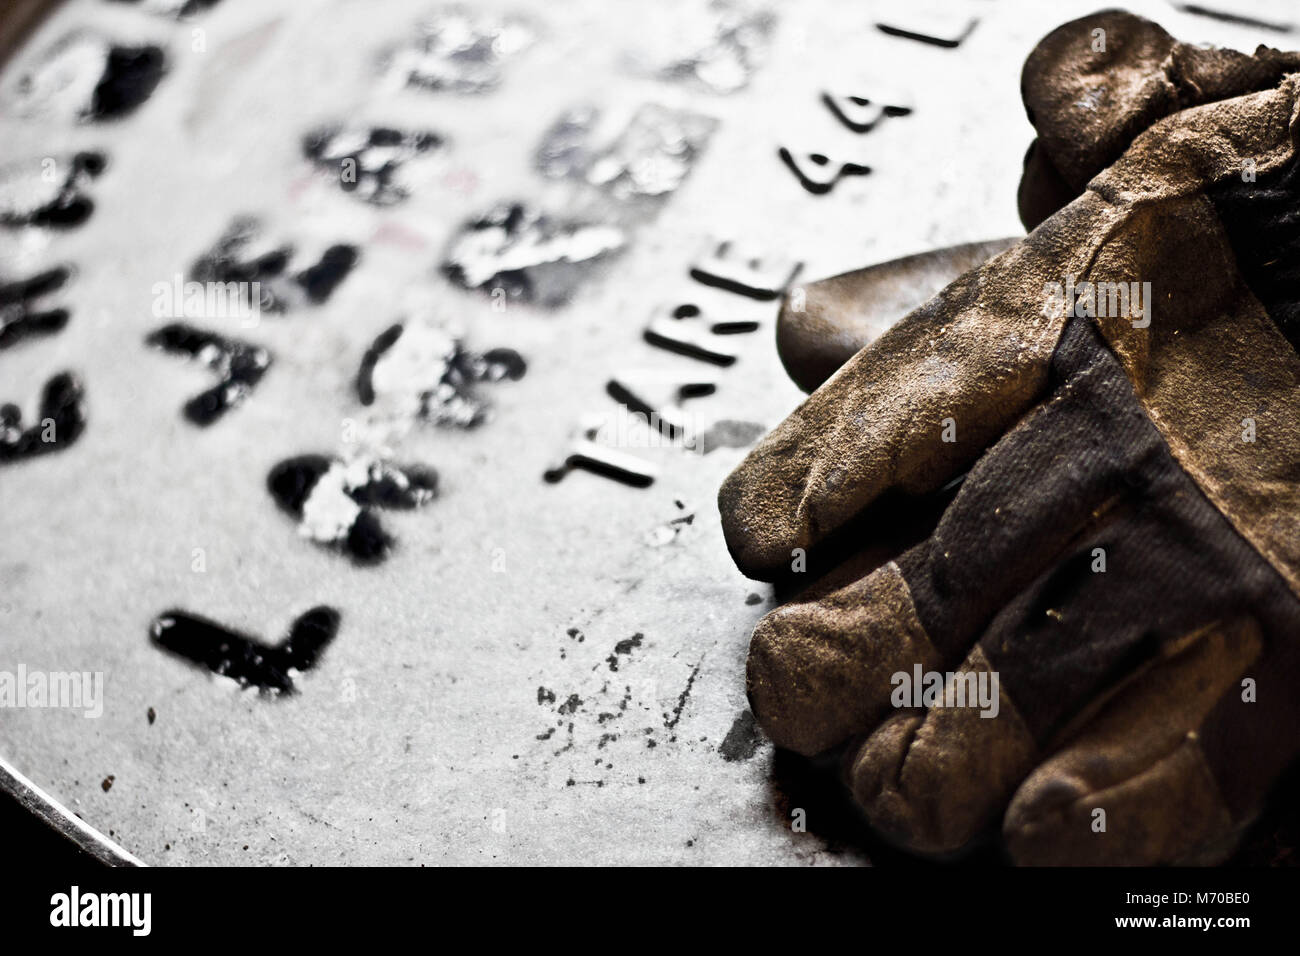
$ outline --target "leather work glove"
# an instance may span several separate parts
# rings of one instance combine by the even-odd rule
[[[1300,54],[1259,46],[1254,55],[1178,42],[1158,24],[1127,12],[1109,10],[1068,22],[1049,33],[1031,52],[1022,71],[1021,90],[1026,112],[1038,135],[1028,151],[1018,193],[1019,214],[1030,230],[1081,194],[1089,181],[1120,156],[1138,134],[1158,120],[1186,108],[1275,87],[1287,72],[1300,70]],[[965,272],[1007,248],[1014,240],[1002,239],[937,250],[856,270],[806,288],[806,300],[798,310],[783,307],[777,322],[777,349],[788,372],[798,386],[810,392],[894,321]]]
[[[1260,45],[1254,54],[1178,42],[1157,23],[1123,11],[1108,10],[1065,23],[1044,37],[1030,54],[1022,71],[1021,90],[1026,112],[1038,135],[1027,154],[1018,198],[1021,220],[1029,230],[1082,193],[1089,180],[1118,158],[1138,134],[1159,120],[1183,109],[1276,87],[1284,75],[1300,69],[1300,53],[1284,52]]]
[[[927,854],[953,854],[999,824],[1007,852],[1019,864],[1210,863],[1225,858],[1300,745],[1300,223],[1300,79],[1298,74],[1265,91],[1182,111],[1152,125],[1075,200],[1010,249],[962,276],[850,359],[751,452],[720,489],[719,504],[728,549],[744,574],[761,580],[821,579],[758,623],[749,649],[748,690],[754,715],[776,745],[807,755],[840,753],[847,783],[874,828],[900,845]],[[904,551],[893,533],[911,514],[920,528]],[[923,519],[937,499],[943,510],[936,522]]]

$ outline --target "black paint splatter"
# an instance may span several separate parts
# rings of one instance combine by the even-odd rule
[[[252,217],[238,217],[213,246],[194,263],[190,273],[198,282],[245,283],[240,292],[243,304],[269,313],[281,313],[291,306],[301,303],[319,304],[328,300],[359,260],[359,251],[351,245],[335,244],[328,247],[316,261],[295,272],[293,266],[296,255],[293,244],[266,242],[260,223]],[[258,283],[259,303],[252,303],[253,283]]]
[[[215,7],[221,0],[144,0],[115,0],[115,2],[132,4],[147,7],[150,11],[180,19],[186,19],[193,15]]]
[[[210,425],[247,398],[271,363],[271,355],[266,349],[204,331],[182,323],[172,323],[147,336],[146,343],[165,352],[181,355],[204,364],[218,377],[217,384],[186,402],[184,412],[187,419],[199,426]]]
[[[7,462],[51,452],[72,444],[84,430],[86,419],[84,390],[78,378],[69,371],[51,377],[44,388],[38,414],[38,421],[29,428],[23,430],[21,410],[14,404],[0,405],[0,462]]]
[[[165,57],[162,49],[151,44],[136,47],[114,46],[110,48],[103,74],[94,91],[88,118],[97,120],[118,118],[127,115],[148,99],[162,78],[165,68]]]
[[[62,287],[70,275],[70,270],[64,266],[47,270],[24,280],[0,283],[0,349],[8,348],[24,338],[54,334],[66,326],[70,316],[66,308],[42,308],[41,301]]]
[[[15,87],[15,101],[19,113],[29,116],[58,117],[84,122],[114,120],[130,114],[150,97],[165,73],[166,57],[161,47],[150,44],[134,46],[117,44],[102,36],[86,31],[74,31],[52,45],[30,71],[21,76]]]
[[[442,8],[418,24],[412,36],[386,54],[384,68],[391,81],[419,89],[449,91],[459,93],[480,93],[495,87],[501,82],[503,62],[532,44],[536,31],[528,21],[516,17],[474,12],[455,5]]]
[[[287,459],[274,467],[268,477],[268,489],[281,509],[299,519],[301,532],[320,544],[344,551],[360,564],[372,564],[383,560],[391,550],[394,541],[381,527],[377,510],[411,510],[425,505],[437,495],[437,475],[433,469],[422,466],[397,466],[378,460],[356,460],[349,462],[313,454]]]
[[[605,660],[610,671],[619,671],[619,657],[630,655],[634,649],[641,646],[644,635],[638,632],[631,637],[615,643],[614,652]]]
[[[450,244],[441,267],[444,275],[463,288],[481,290],[498,297],[533,303],[550,308],[566,304],[590,274],[597,263],[626,246],[627,234],[619,227],[575,220],[557,220],[519,202],[497,206],[482,216],[463,225]],[[521,253],[527,259],[520,265]]]
[[[408,328],[396,323],[379,335],[364,355],[357,378],[357,393],[363,405],[372,406],[380,396],[375,389],[376,371],[388,361],[404,369],[403,381],[389,383],[385,393],[404,406],[409,413],[434,424],[473,428],[487,418],[487,404],[474,393],[476,383],[521,379],[526,372],[526,362],[518,352],[508,348],[495,348],[481,354],[466,350],[460,341],[440,329],[419,325]]]
[[[317,263],[309,266],[301,271],[295,276],[295,280],[305,293],[310,302],[317,304],[327,301],[355,265],[359,257],[357,250],[352,245],[336,244],[326,249]]]
[[[153,622],[150,634],[157,646],[206,668],[215,674],[233,679],[242,687],[255,686],[264,691],[292,693],[294,689],[293,672],[306,671],[314,667],[323,651],[335,637],[341,617],[339,611],[321,605],[308,611],[296,620],[288,636],[279,645],[266,645],[246,635],[234,632],[215,622],[177,610],[166,611]]]
[[[444,137],[432,132],[412,132],[386,127],[354,128],[328,126],[311,131],[303,140],[303,154],[318,167],[336,179],[341,189],[376,205],[392,205],[408,197],[410,188],[401,178],[404,165],[426,154],[439,150],[444,144]]]
[[[693,688],[694,683],[702,666],[702,662],[696,664],[689,675],[687,682],[674,707],[671,714],[665,714],[664,728],[668,730],[674,730],[680,720]]]
[[[11,227],[28,225],[59,229],[79,226],[89,218],[94,208],[94,202],[85,192],[90,181],[100,175],[108,164],[104,155],[96,152],[81,152],[62,162],[49,157],[9,165],[0,170],[0,224]]]

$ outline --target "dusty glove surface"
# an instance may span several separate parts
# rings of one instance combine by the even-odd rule
[[[791,379],[807,393],[814,390],[853,355],[884,332],[896,320],[924,302],[955,279],[1013,245],[1017,239],[1011,238],[968,243],[878,263],[802,287],[802,296],[796,301],[792,295],[786,295],[777,319],[777,350]]]
[[[1284,52],[1261,45],[1251,54],[1178,42],[1157,23],[1122,11],[1109,10],[1071,21],[1048,34],[1029,55],[1022,73],[1021,88],[1026,111],[1039,136],[1029,151],[1019,193],[1020,216],[1028,230],[1082,193],[1089,180],[1120,157],[1137,135],[1157,121],[1183,109],[1276,87],[1287,73],[1300,69],[1300,53]]]
[[[1011,858],[1023,863],[1161,863],[1222,859],[1300,745],[1300,284],[1298,76],[1271,90],[1184,111],[1158,122],[1080,196],[1014,247],[957,280],[850,360],[754,449],[718,493],[727,546],[745,574],[772,581],[799,571],[824,580],[759,622],[750,646],[748,689],[755,716],[774,743],[807,754],[842,751],[847,782],[874,827],[903,845],[927,853],[953,853],[999,822]],[[902,512],[966,474],[929,536],[892,557],[874,521],[883,505]],[[1071,283],[1150,283],[1146,315],[1120,313],[1117,287],[1055,309],[1048,290]],[[956,674],[977,706],[905,693],[900,675]],[[830,546],[858,551],[860,559],[828,565]],[[1245,160],[1253,160],[1258,178],[1243,181]]]

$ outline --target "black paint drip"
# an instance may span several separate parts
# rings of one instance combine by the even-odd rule
[[[318,167],[336,176],[341,188],[377,205],[390,205],[406,198],[409,192],[400,180],[401,167],[409,161],[443,146],[444,138],[433,132],[412,132],[386,127],[375,127],[360,130],[330,126],[312,131],[303,140],[303,154]]]
[[[242,687],[255,686],[264,691],[294,693],[293,671],[304,672],[314,667],[323,651],[335,637],[342,616],[336,609],[320,605],[304,613],[295,622],[288,636],[279,645],[266,645],[246,635],[231,631],[218,623],[177,610],[166,611],[156,619],[151,627],[151,638],[157,646],[207,669],[215,674],[233,679]]]
[[[259,230],[257,223],[250,219],[241,218],[236,220],[218,240],[211,250],[194,263],[191,272],[195,280],[202,282],[268,282],[283,276],[293,253],[293,246],[283,244],[255,256],[247,255],[247,248],[253,241]],[[261,309],[278,312],[284,305],[269,296],[269,290],[263,288]]]
[[[375,368],[384,354],[394,346],[402,334],[403,328],[401,324],[395,324],[381,333],[363,355],[356,386],[362,404],[368,406],[374,403],[375,395],[373,384],[373,376]]]
[[[24,430],[21,423],[21,410],[14,404],[0,405],[0,462],[12,461],[54,451],[72,444],[85,429],[86,415],[83,387],[77,377],[68,371],[52,377],[45,386],[36,423]]]
[[[567,304],[600,263],[623,249],[629,239],[624,229],[580,220],[556,219],[524,203],[505,203],[464,224],[453,238],[441,266],[441,273],[458,286],[550,308]]]
[[[185,19],[193,15],[210,9],[218,4],[220,0],[172,0],[171,5],[161,12],[168,14],[177,19]],[[115,0],[115,2],[139,5],[141,0]]]
[[[328,300],[338,286],[344,280],[356,263],[359,257],[357,250],[352,245],[336,244],[326,249],[317,263],[299,272],[295,279],[313,304],[319,304]]]
[[[93,213],[94,203],[84,192],[89,181],[102,173],[108,163],[103,154],[95,152],[80,152],[65,162],[66,174],[50,180],[45,161],[23,163],[0,170],[0,189],[7,198],[0,208],[0,224],[12,227],[30,225],[51,228],[70,228],[81,225]],[[54,168],[57,175],[58,164]]]
[[[325,250],[318,261],[289,276],[295,253],[292,244],[282,243],[256,254],[250,252],[260,231],[259,223],[250,217],[235,220],[210,251],[196,261],[190,271],[194,279],[201,282],[240,283],[260,283],[260,311],[282,313],[298,293],[313,305],[326,302],[359,260],[359,252],[353,245],[335,244]],[[251,306],[251,285],[245,287],[242,294],[247,305]]]
[[[103,74],[96,87],[88,114],[91,119],[111,119],[129,114],[150,97],[163,75],[165,67],[165,57],[161,48],[151,45],[135,47],[114,46],[109,50]]]
[[[419,417],[437,424],[452,424],[467,428],[476,427],[486,419],[487,405],[476,396],[474,386],[480,382],[516,381],[523,377],[527,368],[526,360],[516,351],[509,348],[494,348],[480,354],[465,349],[459,340],[446,335],[443,353],[429,360],[439,363],[436,367],[421,371],[418,378],[409,383],[409,390],[419,399]],[[356,383],[359,400],[366,406],[374,405],[377,396],[374,385],[375,370],[396,347],[403,336],[404,326],[396,323],[379,335],[363,356]],[[428,334],[443,336],[440,332],[432,331]]]
[[[145,343],[170,354],[177,354],[205,364],[219,377],[217,384],[186,402],[184,409],[185,418],[199,426],[210,425],[247,398],[271,363],[270,353],[263,348],[227,338],[181,323],[171,323],[150,334]]]
[[[274,467],[267,478],[268,489],[280,508],[301,521],[305,533],[319,544],[344,551],[360,564],[373,564],[382,561],[391,550],[394,541],[381,526],[376,510],[413,510],[431,501],[437,494],[437,474],[433,469],[422,466],[395,466],[378,460],[368,465],[364,481],[344,480],[329,490],[320,488],[320,479],[335,468],[345,468],[343,461],[320,455],[310,454],[287,459]],[[359,507],[349,525],[334,529],[313,527],[304,520],[311,499],[318,494],[333,494],[344,496]]]
[[[0,284],[0,349],[8,348],[24,338],[52,334],[63,329],[69,320],[69,311],[63,308],[44,309],[39,305],[40,300],[62,287],[72,273],[67,267],[57,267],[23,280]]]

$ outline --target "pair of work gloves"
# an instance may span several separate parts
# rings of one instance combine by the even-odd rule
[[[1018,201],[1030,234],[961,276],[870,342],[868,315],[880,276],[869,269],[809,285],[782,305],[777,344],[791,377],[813,393],[727,477],[718,498],[727,545],[742,572],[798,593],[759,622],[749,648],[748,695],[757,721],[775,744],[809,756],[833,754],[870,824],[887,839],[924,855],[951,856],[994,834],[1014,862],[1025,864],[1170,864],[1222,862],[1300,747],[1300,55],[1261,48],[1253,55],[1181,44],[1151,21],[1111,10],[1058,27],[1028,57],[1021,90],[1038,138],[1028,155]]]

